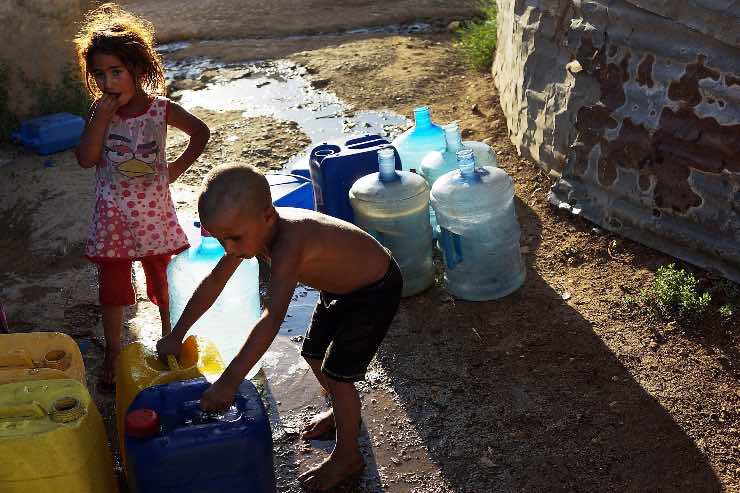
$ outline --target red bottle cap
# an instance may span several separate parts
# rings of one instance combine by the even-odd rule
[[[148,409],[138,409],[127,414],[125,421],[125,429],[128,436],[136,438],[146,438],[154,436],[159,433],[160,425],[160,420],[158,415],[154,410]]]

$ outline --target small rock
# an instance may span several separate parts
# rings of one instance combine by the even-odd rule
[[[583,70],[582,66],[578,60],[573,60],[566,65],[566,71],[567,69],[570,73],[575,75]]]
[[[331,80],[327,78],[325,79],[315,79],[311,81],[311,85],[315,88],[317,89],[321,89],[326,87],[330,84]]]
[[[451,32],[455,32],[461,28],[461,22],[459,21],[451,21],[447,26],[447,30]]]
[[[271,83],[269,82],[271,81],[264,81],[256,84],[256,87],[259,88],[263,87]]]
[[[484,456],[480,459],[479,463],[485,467],[491,467],[495,466],[495,463],[489,458],[485,456]]]

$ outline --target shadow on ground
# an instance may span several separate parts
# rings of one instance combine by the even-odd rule
[[[564,301],[562,295],[546,283],[529,264],[527,281],[521,290],[501,300],[475,303],[450,299],[440,287],[404,301],[396,321],[377,356],[399,398],[398,403],[422,440],[424,448],[455,492],[504,491],[722,491],[722,487],[706,458],[660,404],[635,381],[626,368],[594,332],[590,323]],[[541,226],[535,212],[518,202],[519,223],[529,226],[528,234],[539,239]],[[529,258],[533,258],[539,245],[530,244]]]

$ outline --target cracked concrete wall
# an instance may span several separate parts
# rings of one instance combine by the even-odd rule
[[[0,0],[0,23],[3,27],[0,31],[0,78],[4,83],[0,90],[7,91],[7,108],[0,108],[19,118],[31,116],[37,104],[36,98],[40,87],[67,89],[59,87],[63,81],[64,73],[76,70],[72,41],[83,13],[93,5],[92,0]]]
[[[498,0],[499,14],[498,46],[493,71],[512,140],[520,152],[546,168],[563,173],[551,192],[550,200],[604,227],[740,282],[740,0],[723,0]]]

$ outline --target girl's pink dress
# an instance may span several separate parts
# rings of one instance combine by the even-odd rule
[[[188,247],[188,240],[178,221],[169,188],[169,175],[165,152],[166,145],[168,100],[162,97],[155,97],[145,112],[139,115],[130,117],[113,116],[104,142],[103,156],[96,169],[96,200],[91,227],[84,254],[93,262],[103,262],[111,260],[138,260],[147,256],[178,253]]]

